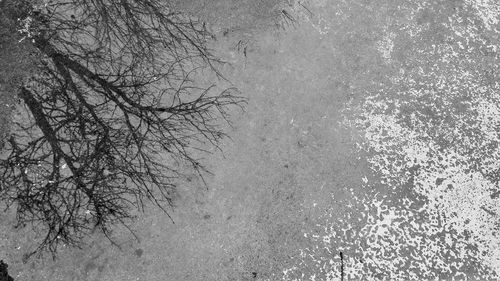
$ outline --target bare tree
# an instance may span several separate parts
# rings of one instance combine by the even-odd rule
[[[17,208],[17,219],[20,224],[33,223],[45,231],[39,246],[33,253],[48,250],[54,253],[61,243],[78,246],[82,238],[97,227],[109,237],[110,227],[116,223],[124,223],[131,218],[130,208],[143,208],[148,199],[164,210],[165,203],[171,204],[174,179],[182,174],[181,164],[189,163],[200,175],[207,171],[193,153],[209,145],[218,147],[219,142],[225,135],[219,125],[219,118],[228,121],[227,106],[241,106],[245,101],[233,87],[216,93],[214,86],[198,87],[192,77],[200,70],[207,69],[223,79],[217,68],[221,62],[207,49],[207,42],[213,37],[204,24],[171,10],[166,0],[54,0],[26,1],[2,0],[0,7],[4,14],[12,18],[23,37],[20,41],[28,40],[39,57],[34,74],[24,78],[17,88],[19,97],[27,110],[26,117],[14,120],[12,133],[7,143],[8,156],[0,161],[1,184],[0,199]]]

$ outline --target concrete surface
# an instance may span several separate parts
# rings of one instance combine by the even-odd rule
[[[199,1],[182,6],[186,11],[207,19],[217,34],[214,50],[232,64],[222,70],[250,101],[244,114],[234,113],[233,128],[227,128],[232,139],[222,144],[223,154],[216,152],[205,160],[214,175],[208,177],[209,191],[194,177],[182,185],[172,214],[175,224],[156,209],[149,209],[132,227],[139,240],[119,228],[115,233],[121,248],[111,247],[99,234],[82,250],[64,249],[56,261],[45,259],[22,264],[22,254],[30,247],[28,235],[11,228],[12,218],[1,218],[0,252],[5,252],[11,275],[20,280],[340,280],[342,262],[346,280],[496,280],[500,271],[499,204],[497,181],[499,152],[498,129],[500,124],[498,86],[499,4],[494,1],[336,1],[314,0],[298,2],[280,6],[271,1]],[[299,20],[284,30],[275,26],[274,13],[285,9]]]

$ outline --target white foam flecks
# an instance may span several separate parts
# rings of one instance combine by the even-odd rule
[[[458,69],[454,76],[430,72],[435,77],[431,83],[440,91],[433,93],[410,89],[395,99],[407,100],[404,96],[415,99],[430,95],[429,99],[439,100],[444,107],[436,109],[436,116],[425,116],[416,105],[405,122],[398,109],[401,103],[380,97],[384,94],[375,94],[364,103],[361,116],[356,124],[365,131],[365,150],[373,153],[369,160],[373,169],[381,175],[382,181],[392,188],[397,189],[411,177],[414,177],[414,190],[428,199],[424,209],[428,213],[442,218],[437,222],[459,233],[467,233],[471,238],[461,242],[467,245],[472,245],[477,248],[479,254],[475,256],[488,266],[500,273],[500,254],[499,223],[500,205],[497,198],[492,198],[491,194],[498,190],[495,175],[500,167],[499,137],[500,113],[496,84],[491,88],[479,84],[469,70]],[[466,40],[467,44],[479,38],[473,32],[463,33],[455,30],[456,35],[471,36]],[[467,88],[469,100],[463,100],[458,103],[460,88]],[[457,56],[453,48],[448,45],[448,49],[442,47],[443,56],[452,53],[451,59]],[[418,167],[418,171],[414,174],[405,173],[410,167]],[[468,110],[456,111],[452,110],[459,103]],[[430,122],[441,119],[440,128]],[[437,133],[426,134],[426,132],[437,128]],[[446,246],[453,243],[447,235]],[[467,45],[467,53],[474,48]],[[448,142],[444,147],[440,138]],[[403,159],[403,163],[396,162]],[[393,109],[389,107],[396,104]],[[397,79],[392,80],[397,83]]]
[[[496,185],[486,178],[478,171],[470,171],[471,162],[470,155],[464,155],[457,153],[453,147],[444,150],[426,136],[420,137],[419,130],[414,130],[402,126],[396,115],[377,113],[375,109],[384,109],[388,107],[383,101],[375,102],[369,100],[364,106],[372,108],[362,116],[358,125],[364,125],[366,143],[369,149],[376,153],[369,160],[373,168],[390,187],[397,188],[409,179],[410,175],[403,172],[414,166],[419,167],[419,172],[414,177],[414,190],[427,198],[428,202],[425,206],[426,213],[435,213],[441,217],[440,223],[447,227],[451,227],[459,233],[470,233],[472,238],[464,243],[473,243],[481,254],[478,258],[500,273],[500,258],[499,251],[500,247],[499,222],[500,206],[498,199],[489,197],[491,193],[497,189]],[[494,141],[498,142],[498,127],[500,123],[498,106],[487,102],[483,99],[477,99],[473,108],[477,113],[477,125],[483,134],[483,146]],[[480,160],[495,167],[487,167],[486,172],[492,171],[498,167],[499,158],[497,149],[494,153]],[[387,230],[383,225],[390,225],[385,217],[375,227],[377,235],[383,237]],[[462,139],[469,145],[477,145],[477,141],[464,135]],[[405,159],[401,164],[393,159]]]
[[[425,38],[418,38],[416,42],[425,42],[413,61],[404,62],[413,66],[402,70],[390,79],[389,86],[369,94],[359,106],[353,105],[345,111],[345,125],[361,135],[355,137],[360,153],[365,156],[376,177],[360,177],[361,190],[342,203],[345,209],[341,211],[333,207],[320,218],[321,223],[304,233],[312,246],[302,248],[294,269],[283,276],[283,280],[311,280],[305,272],[314,272],[315,280],[340,280],[340,259],[337,252],[344,251],[347,280],[448,280],[459,277],[472,280],[495,279],[500,272],[500,133],[500,86],[497,81],[497,42],[481,32],[485,29],[475,23],[483,21],[487,29],[499,22],[481,15],[480,21],[468,18],[467,14],[455,14],[447,19],[446,42],[426,43]],[[479,12],[479,4],[497,5],[491,1],[470,1]],[[383,190],[387,195],[369,193],[375,189]],[[404,31],[413,36],[411,22]],[[426,34],[424,25],[418,33]]]
[[[440,155],[444,158],[439,164],[424,170],[417,176],[416,183],[416,190],[422,194],[426,195],[428,200],[427,209],[436,211],[444,218],[443,223],[451,227],[459,233],[470,233],[472,238],[469,242],[475,244],[481,254],[480,259],[489,266],[500,272],[500,257],[498,249],[500,249],[499,221],[500,207],[498,200],[490,197],[491,192],[496,189],[496,186],[486,179],[481,173],[477,172],[467,173],[467,165],[448,165],[453,162],[452,155]],[[439,178],[439,185],[435,182]]]
[[[499,23],[500,17],[500,3],[495,0],[466,0],[465,2],[473,7],[476,11],[479,16],[482,20],[484,25],[489,29],[493,29]]]
[[[488,141],[494,141],[499,139],[500,117],[500,109],[498,103],[494,103],[490,101],[483,99],[479,99],[475,105],[475,108],[479,116],[481,133],[483,131]]]
[[[314,278],[321,280],[340,280],[340,270],[341,262],[337,252],[344,251],[344,272],[347,280],[412,280],[416,278],[420,280],[428,280],[440,277],[446,279],[450,276],[457,276],[467,271],[470,264],[470,260],[477,252],[469,246],[477,237],[466,236],[454,229],[452,225],[443,223],[443,214],[436,209],[426,208],[426,210],[389,206],[384,198],[375,200],[369,197],[355,198],[356,208],[359,212],[355,216],[365,224],[359,229],[351,222],[354,218],[350,216],[345,217],[341,216],[333,208],[327,211],[323,217],[324,224],[313,229],[309,233],[320,233],[307,236],[311,238],[311,246],[301,249],[293,268],[284,272],[283,280],[313,280],[312,275],[308,276],[305,272],[314,272]],[[484,249],[478,247],[479,253]],[[426,214],[425,218],[422,217],[422,212]]]

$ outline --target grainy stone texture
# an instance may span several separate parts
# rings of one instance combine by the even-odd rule
[[[497,280],[500,269],[498,166],[500,155],[498,134],[500,125],[498,88],[499,4],[495,1],[324,1],[316,0],[275,4],[271,1],[256,1],[183,1],[183,9],[213,22],[217,36],[212,48],[230,63],[223,70],[229,80],[250,99],[244,115],[235,111],[233,128],[227,128],[231,139],[223,144],[223,155],[217,151],[206,160],[214,175],[208,178],[209,191],[195,177],[181,186],[173,213],[175,224],[155,209],[148,210],[132,227],[140,241],[136,241],[125,231],[115,231],[121,248],[110,247],[98,233],[83,250],[63,250],[55,262],[48,259],[21,264],[22,255],[30,246],[19,233],[9,238],[6,233],[17,233],[7,218],[0,218],[0,252],[8,252],[9,267],[19,280],[340,280],[342,262],[347,280]],[[298,20],[285,30],[277,28],[270,15],[285,10]]]

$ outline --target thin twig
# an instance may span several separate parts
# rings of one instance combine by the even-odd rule
[[[344,279],[344,259],[343,254],[344,253],[340,252],[341,266],[341,281],[345,280]]]

